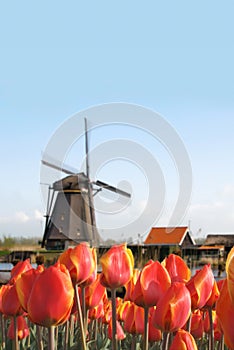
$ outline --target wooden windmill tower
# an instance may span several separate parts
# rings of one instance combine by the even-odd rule
[[[49,188],[45,226],[43,238],[41,245],[47,249],[53,249],[61,250],[65,249],[69,246],[75,245],[82,241],[87,241],[92,246],[99,246],[101,239],[96,226],[94,203],[93,198],[102,188],[130,198],[130,194],[115,187],[98,180],[96,181],[91,181],[89,175],[89,161],[88,138],[87,121],[85,118],[85,139],[86,161],[86,173],[76,173],[55,164],[42,159],[42,163],[45,165],[61,171],[67,175],[67,176],[55,182]]]

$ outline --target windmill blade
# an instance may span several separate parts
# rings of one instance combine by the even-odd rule
[[[101,181],[98,180],[93,183],[96,184],[98,186],[108,190],[124,196],[130,198],[131,196],[131,194],[120,189],[105,183]]]
[[[47,156],[46,159],[43,159],[41,160],[42,164],[52,168],[56,170],[58,170],[64,172],[64,173],[72,175],[77,174],[77,170],[71,167],[66,165],[62,165],[62,163],[52,158]]]
[[[89,180],[89,150],[88,135],[87,120],[87,118],[84,118],[85,126],[85,144],[86,160],[86,174]]]

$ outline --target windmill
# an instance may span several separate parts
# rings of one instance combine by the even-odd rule
[[[89,160],[88,137],[87,120],[85,117],[85,142],[86,164],[86,173],[82,172],[78,173],[69,169],[65,166],[57,165],[55,162],[42,159],[42,164],[63,172],[68,175],[63,178],[53,183],[53,185],[49,186],[44,234],[42,239],[41,246],[47,249],[57,249],[62,250],[67,248],[68,246],[77,244],[82,241],[87,241],[92,246],[99,246],[101,239],[96,226],[94,203],[93,197],[103,189],[105,189],[123,196],[130,198],[130,194],[120,189],[99,180],[94,181],[90,181]]]

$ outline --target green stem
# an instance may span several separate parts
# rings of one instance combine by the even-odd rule
[[[209,321],[210,325],[209,340],[210,346],[210,350],[214,350],[214,330],[213,323],[212,312],[212,308],[210,307],[208,307]]]
[[[3,314],[1,312],[0,316],[1,328],[1,332],[2,348],[4,350],[5,348],[5,322]]]
[[[43,344],[41,330],[42,330],[41,326],[37,325],[36,326],[36,330],[37,338],[36,336],[37,340],[36,338],[38,350],[43,350]]]
[[[18,329],[17,316],[15,316],[13,317],[14,323],[14,350],[19,350],[19,346],[18,335]]]
[[[69,339],[69,320],[67,320],[65,324],[65,331],[64,346],[64,350],[67,350],[68,349]]]
[[[82,286],[81,287],[81,301],[82,311],[84,323],[84,330],[86,335],[88,324],[88,310],[86,310],[85,293],[85,291],[86,287]]]
[[[168,332],[164,332],[163,337],[162,350],[168,350],[169,340],[170,333]]]
[[[148,350],[148,340],[149,324],[149,320],[148,316],[149,312],[149,308],[148,307],[144,307],[144,333],[143,344],[143,348],[144,350]]]
[[[116,325],[117,321],[116,312],[116,289],[111,289],[111,293],[112,311],[112,350],[117,350],[117,332]]]
[[[131,346],[131,350],[135,350],[136,348],[136,336],[134,333],[132,336]]]
[[[48,350],[55,350],[55,345],[54,332],[55,328],[54,326],[50,326],[49,328],[48,326]]]
[[[76,299],[78,312],[80,326],[81,332],[82,342],[83,350],[86,350],[86,338],[84,330],[84,326],[82,312],[80,300],[78,288],[78,285],[76,285],[75,288]]]

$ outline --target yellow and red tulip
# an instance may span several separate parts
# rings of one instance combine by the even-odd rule
[[[21,274],[20,278],[17,279],[16,284],[16,289],[19,300],[21,305],[23,309],[27,312],[27,305],[32,288],[36,278],[37,278],[38,274],[42,273],[45,269],[43,265],[39,265],[37,269],[32,269],[25,272]]]
[[[186,286],[190,292],[192,304],[192,310],[198,309],[199,308],[200,309],[204,307],[208,301],[212,293],[214,282],[214,278],[212,270],[210,265],[205,265],[202,269],[197,271],[195,275],[186,283]]]
[[[183,259],[179,256],[175,254],[170,254],[167,258],[166,257],[162,263],[162,264],[167,270],[171,278],[171,282],[183,282],[185,283],[190,280],[191,276],[191,272],[190,270]]]
[[[106,288],[112,289],[116,289],[125,285],[131,279],[133,275],[134,259],[131,250],[126,247],[126,244],[122,244],[120,245],[116,245],[112,247],[100,258],[100,262],[102,267],[101,282]]]
[[[132,296],[134,289],[140,273],[140,270],[138,269],[133,269],[133,275],[132,277],[126,285],[125,283],[125,293],[124,300],[126,300],[133,301]]]
[[[174,282],[165,293],[158,301],[156,309],[153,314],[153,322],[155,326],[160,329],[164,332],[174,332],[183,327],[187,321],[190,315],[191,311],[191,301],[190,294],[184,283]]]
[[[69,248],[60,255],[59,260],[60,263],[66,266],[70,274],[72,281],[74,285],[83,283],[90,278],[92,279],[90,281],[91,283],[95,274],[96,266],[96,252],[95,248],[90,248],[87,242],[82,242],[73,248]]]
[[[138,306],[132,302],[131,301],[127,309],[126,316],[124,322],[124,327],[125,331],[131,334],[143,334],[144,332],[144,310],[143,308]]]
[[[182,329],[180,329],[176,334],[169,348],[169,350],[197,350],[197,346],[195,341],[192,335],[188,332]]]
[[[191,323],[190,332],[195,339],[200,339],[203,337],[204,329],[203,313],[202,311],[198,309],[193,312],[191,316]]]
[[[139,276],[132,294],[132,300],[139,306],[146,307],[150,307],[155,306],[160,298],[167,290],[171,284],[171,280],[169,275],[166,269],[157,261],[150,260],[143,268]]]
[[[30,262],[30,260],[29,258],[23,261],[20,261],[12,268],[11,273],[11,277],[9,283],[14,283],[21,275],[23,273],[33,268]]]

